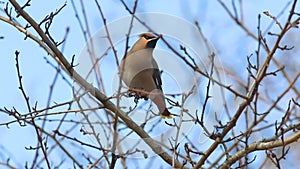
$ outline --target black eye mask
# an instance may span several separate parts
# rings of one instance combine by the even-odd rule
[[[146,40],[148,40],[154,38],[156,37],[146,35],[145,33],[143,36]]]

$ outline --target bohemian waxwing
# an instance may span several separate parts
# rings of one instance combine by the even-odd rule
[[[135,101],[140,98],[144,98],[145,100],[150,99],[155,103],[157,107],[162,118],[171,118],[172,116],[166,107],[165,101],[165,97],[163,93],[161,85],[162,85],[161,77],[160,71],[156,62],[153,57],[153,51],[159,38],[149,33],[145,33],[140,35],[140,39],[135,43],[131,49],[122,60],[119,69],[120,75],[122,79],[129,88],[129,91],[135,93]]]

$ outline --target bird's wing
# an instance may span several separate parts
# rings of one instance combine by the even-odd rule
[[[153,59],[152,63],[153,65],[153,72],[152,76],[156,86],[157,86],[158,89],[162,90],[162,83],[160,71],[157,64],[155,60]]]

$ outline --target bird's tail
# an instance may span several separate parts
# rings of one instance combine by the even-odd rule
[[[155,89],[153,90],[152,90],[149,96],[149,97],[156,105],[160,113],[160,116],[163,118],[172,118],[172,115],[171,114],[166,107],[165,100],[163,92],[159,89]]]
[[[167,118],[168,119],[172,118],[172,114],[169,112],[167,108],[159,115],[164,119]]]

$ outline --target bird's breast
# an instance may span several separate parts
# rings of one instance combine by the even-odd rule
[[[155,68],[154,67],[153,63],[154,57],[153,59],[152,54],[153,50],[142,50],[135,52],[125,57],[126,58],[122,60],[119,70],[123,81],[124,81],[127,86],[131,85],[130,84],[137,75],[146,70]]]

